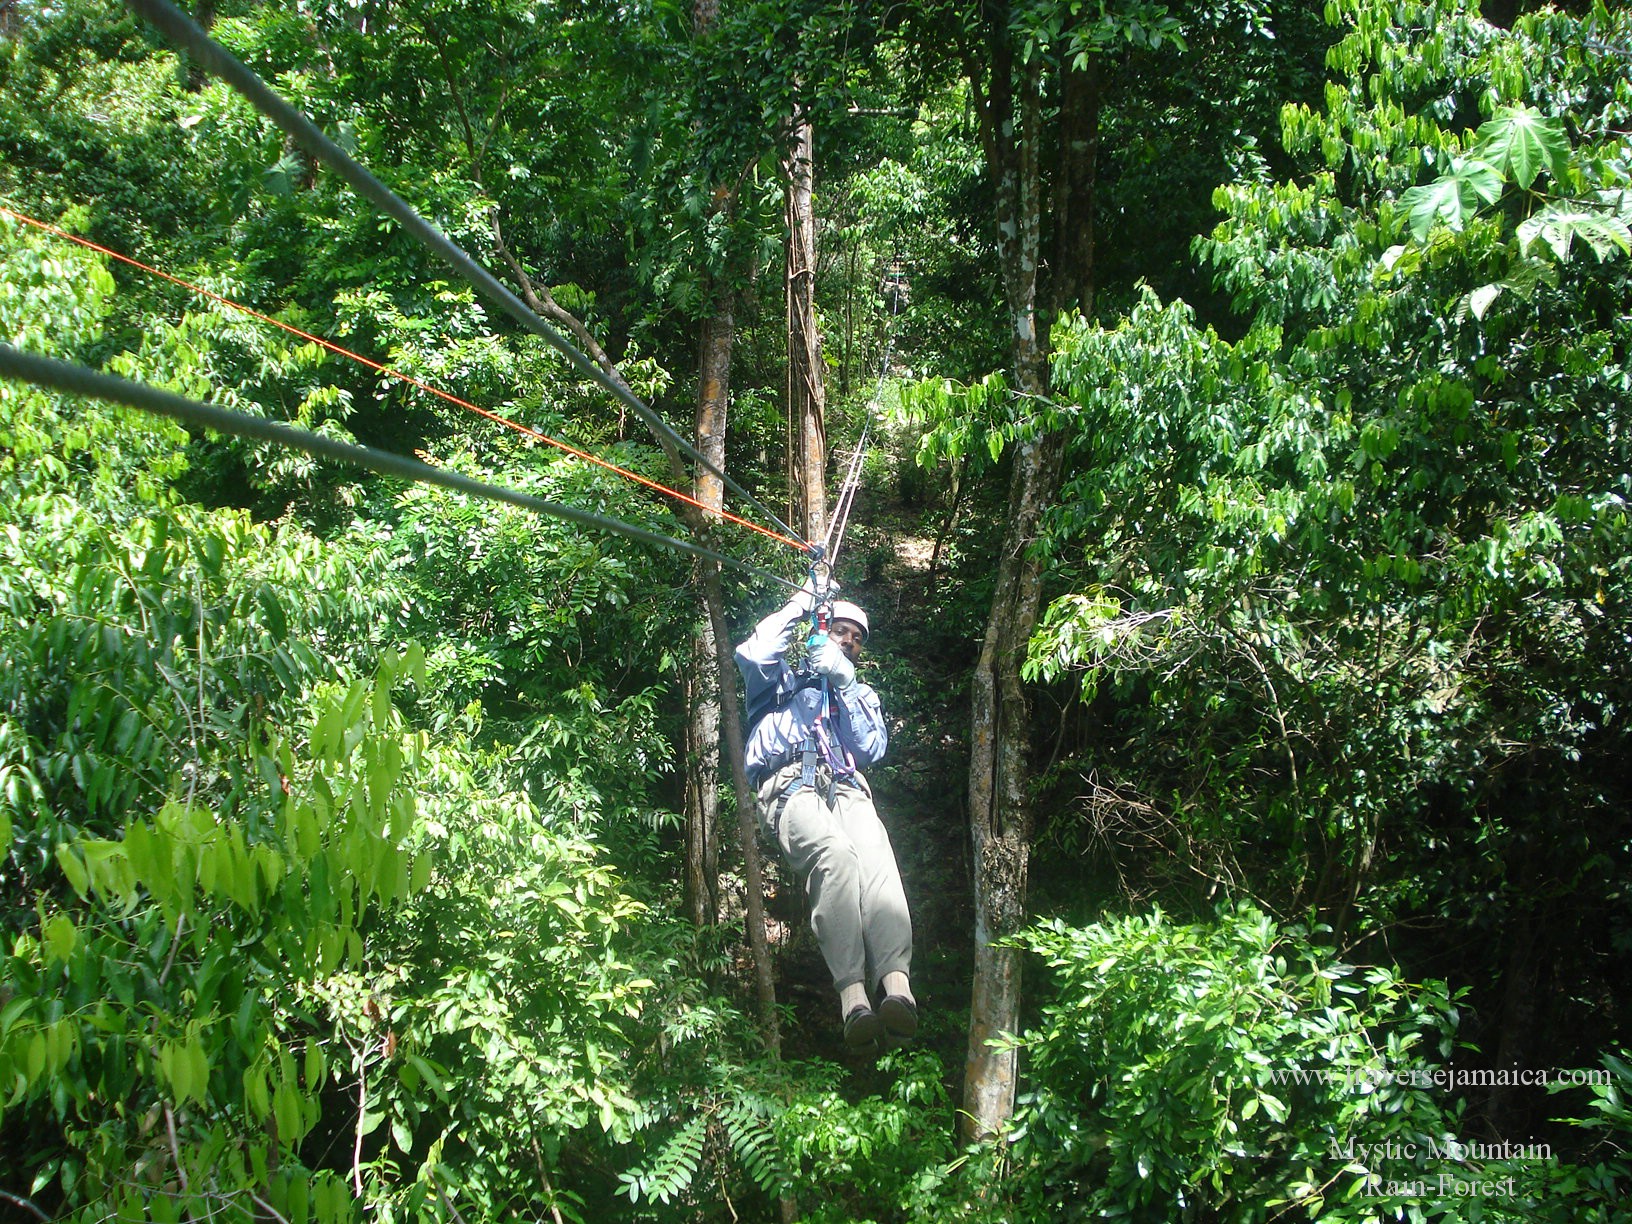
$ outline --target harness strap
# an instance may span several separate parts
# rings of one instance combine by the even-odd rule
[[[807,737],[805,741],[800,754],[802,765],[800,784],[809,787],[814,787],[815,781],[815,771],[817,759],[817,747],[813,738]]]
[[[856,773],[853,757],[839,735],[829,736],[825,722],[826,716],[831,715],[836,725],[837,717],[837,699],[824,676],[822,687],[822,703],[813,725],[813,737],[824,761],[829,765],[830,773],[826,796],[827,806],[832,807],[836,785],[842,779],[846,780]]]
[[[746,720],[749,735],[764,717],[787,707],[800,692],[807,688],[816,687],[822,678],[810,673],[795,672],[793,688],[784,687],[781,679],[757,698],[749,707]]]

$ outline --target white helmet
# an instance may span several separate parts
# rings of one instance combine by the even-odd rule
[[[870,636],[870,626],[866,613],[856,604],[843,600],[835,600],[831,606],[831,617],[835,620],[846,620],[859,625],[862,631],[864,640]]]

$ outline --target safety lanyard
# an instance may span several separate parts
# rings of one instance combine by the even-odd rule
[[[833,770],[836,777],[848,777],[856,772],[853,756],[843,741],[842,732],[838,725],[837,695],[831,692],[829,680],[824,676],[821,686],[821,705],[813,725],[813,730],[823,757]],[[833,718],[833,734],[829,735],[825,720],[829,714]]]

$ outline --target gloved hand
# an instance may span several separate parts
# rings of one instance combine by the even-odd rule
[[[812,666],[817,673],[827,676],[834,686],[842,690],[851,686],[856,678],[854,665],[838,644],[831,638],[824,636],[815,649],[812,659]]]

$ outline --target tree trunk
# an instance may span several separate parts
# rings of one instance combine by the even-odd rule
[[[765,920],[763,880],[758,846],[755,798],[746,775],[742,729],[738,719],[738,687],[717,563],[706,560],[699,568],[704,618],[709,629],[702,636],[713,644],[713,676],[718,696],[713,708],[712,726],[722,730],[735,784],[746,890],[746,933],[754,965],[763,1041],[772,1058],[780,1056],[780,1037]],[[732,291],[719,283],[714,288],[714,311],[704,322],[701,337],[695,447],[720,471],[724,472],[730,369],[735,331]],[[708,508],[723,507],[723,481],[699,469],[693,495]],[[696,0],[693,10],[693,35],[706,39],[718,18],[718,0]],[[699,763],[696,785],[699,790],[698,819],[702,819],[704,791],[709,809],[717,812],[717,772]],[[693,735],[703,735],[705,718],[701,701],[689,712]],[[685,516],[696,534],[704,533],[704,514],[689,508]],[[729,211],[734,203],[731,190],[713,191],[718,208]],[[677,478],[684,474],[677,455],[670,454],[670,468]],[[707,661],[699,658],[697,680],[708,676]],[[704,840],[703,830],[697,830],[699,844]],[[717,892],[717,878],[708,884]]]
[[[730,639],[717,563],[705,559],[700,570],[705,615],[711,631],[717,699],[713,709],[713,726],[725,732],[725,751],[731,763],[737,801],[740,846],[744,862],[746,932],[754,967],[764,1045],[773,1058],[780,1055],[780,1037],[765,920],[763,876],[757,838],[756,800],[746,774],[742,728],[736,714],[739,707],[735,660],[726,645]],[[695,447],[723,472],[728,406],[729,375],[735,324],[729,290],[718,290],[715,313],[703,324]],[[724,482],[700,469],[693,490],[698,501],[711,508],[723,507]],[[711,803],[717,803],[717,773],[699,774],[698,786],[709,789]],[[703,516],[694,510],[688,516],[700,532]],[[701,734],[701,714],[698,710],[697,732]]]
[[[1030,709],[1020,672],[1028,641],[1039,617],[1043,566],[1028,552],[1038,524],[1058,491],[1064,448],[1063,435],[1049,431],[1020,445],[1011,482],[1009,517],[989,622],[972,685],[972,723],[969,798],[975,877],[975,959],[962,1117],[965,1141],[994,1134],[1012,1114],[1016,1087],[1016,1055],[1012,1049],[995,1050],[989,1042],[1001,1032],[1019,1032],[1022,976],[1020,952],[996,944],[1019,931],[1025,924],[1032,813],[1030,794]]]
[[[796,101],[788,150],[784,158],[786,234],[787,404],[789,417],[790,521],[809,539],[820,540],[826,529],[825,468],[826,464],[824,364],[815,308],[816,239],[813,206],[813,134],[811,125]]]
[[[1012,1113],[1016,1083],[1016,1052],[991,1047],[998,1033],[1019,1031],[1022,959],[1014,949],[996,946],[1024,925],[1032,814],[1027,787],[1028,707],[1018,669],[1039,608],[1040,566],[1026,554],[1035,526],[1053,491],[1047,477],[1053,451],[1044,438],[1023,442],[1015,455],[1008,517],[988,625],[973,679],[969,801],[975,880],[975,958],[961,1123],[966,1141],[996,1132]],[[979,100],[989,173],[995,176],[999,259],[1011,319],[1011,348],[1017,391],[1028,396],[1047,392],[1045,363],[1037,332],[1036,291],[1041,218],[1037,148],[1040,101],[1037,68],[1015,64],[1005,22],[993,21],[989,34],[992,62],[987,94]]]
[[[744,859],[747,934],[753,961],[763,1043],[773,1058],[780,1057],[780,1034],[764,910],[764,878],[758,846],[757,800],[746,771],[744,733],[736,714],[739,696],[734,659],[728,651],[720,651],[718,673],[722,705],[731,713],[721,721],[735,789],[739,836]],[[730,641],[716,561],[703,561],[705,601],[716,641]]]
[[[684,811],[685,815],[685,892],[688,916],[695,927],[702,929],[719,921],[718,872],[719,841],[718,820],[718,775],[720,760],[720,705],[717,694],[718,648],[711,620],[704,620],[693,635],[693,663],[684,684],[686,702]]]
[[[1015,446],[1008,515],[989,620],[973,680],[969,801],[975,882],[976,941],[971,1013],[960,1129],[966,1141],[992,1135],[1012,1116],[1018,1068],[1014,1051],[993,1049],[991,1039],[1020,1029],[1022,962],[1017,950],[996,946],[1024,926],[1032,822],[1029,706],[1020,670],[1041,610],[1043,565],[1030,551],[1043,516],[1059,494],[1066,438],[1040,421]],[[1086,303],[1091,294],[1093,236],[1085,221],[1092,211],[1093,159],[1097,144],[1097,99],[1091,78],[1080,69],[1066,72],[1054,142],[1045,141],[1040,60],[1018,61],[1009,37],[1007,5],[993,4],[986,9],[987,72],[971,57],[970,72],[989,173],[994,181],[999,261],[1011,321],[1011,351],[1015,388],[1023,404],[1042,405],[1049,392],[1046,320],[1039,317],[1038,286],[1043,219],[1041,153],[1047,142],[1057,148],[1055,207],[1069,207],[1061,221],[1073,232],[1055,234],[1050,306]]]
[[[718,777],[721,719],[719,642],[711,619],[705,615],[694,636],[694,667],[686,687],[687,704],[686,853],[686,893],[693,922],[698,926],[714,924],[718,917]],[[723,472],[728,406],[729,373],[734,339],[734,316],[729,298],[717,302],[715,312],[702,324],[694,445],[714,466]],[[705,469],[698,469],[693,494],[705,507],[723,507],[724,482]]]
[[[1099,84],[1092,60],[1087,66],[1070,68],[1063,73],[1058,121],[1057,162],[1053,185],[1050,222],[1053,227],[1052,255],[1049,261],[1051,276],[1046,295],[1046,305],[1054,312],[1076,305],[1084,314],[1091,313],[1094,284],[1094,209],[1096,188],[1099,115]]]
[[[737,687],[734,660],[718,644],[730,641],[717,565],[709,561],[698,569],[705,626],[698,632],[695,663],[687,686],[686,881],[688,905],[694,921],[714,921],[718,913],[717,777],[719,732],[722,725],[736,780],[745,866],[748,939],[755,966],[764,1043],[773,1057],[779,1056],[780,1040],[764,915],[763,890],[752,793],[745,773],[741,729],[736,719]],[[701,339],[696,448],[723,472],[731,354],[735,324],[730,294],[721,290],[714,314],[705,322]],[[620,385],[628,387],[616,366],[584,324],[555,301],[545,285],[534,282],[505,243],[497,208],[488,212],[496,251],[518,284],[527,307],[566,326],[589,356]],[[694,495],[705,507],[723,508],[724,482],[705,470],[699,470]],[[675,486],[683,485],[687,473],[678,449],[669,437],[655,433]],[[718,0],[697,0],[694,10],[694,33],[704,37],[717,17]],[[688,505],[680,510],[693,535],[702,537],[708,524],[703,513]],[[480,158],[472,127],[466,118],[463,123],[473,176],[480,182]],[[457,104],[459,97],[456,78],[448,71],[446,80]],[[732,716],[722,719],[720,694]],[[730,207],[728,191],[719,206]]]
[[[187,92],[196,94],[202,91],[209,79],[209,71],[191,56],[183,52],[180,58],[185,67],[184,86]],[[207,33],[212,31],[216,17],[216,0],[197,0],[193,13],[193,18],[197,25]],[[0,20],[0,32],[4,31],[4,22]]]

